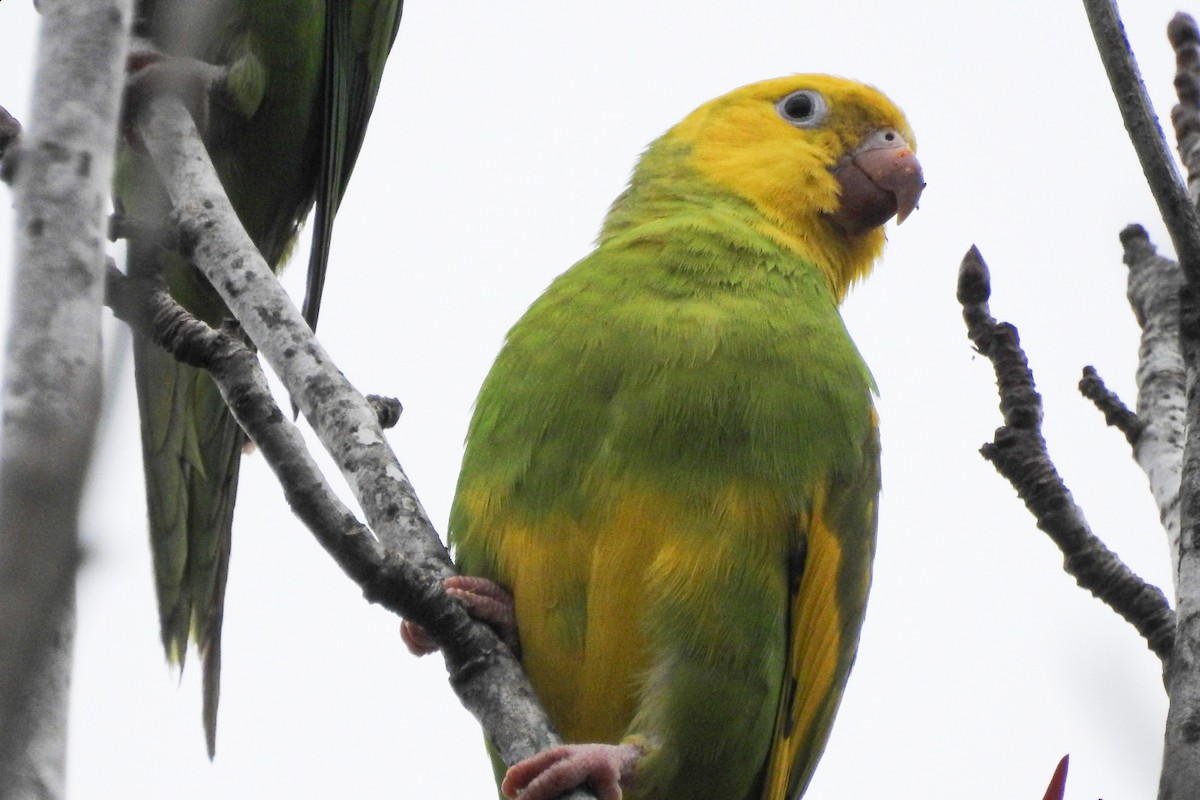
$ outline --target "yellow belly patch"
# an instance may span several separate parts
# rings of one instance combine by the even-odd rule
[[[721,587],[731,569],[748,570],[761,585],[781,582],[790,533],[782,507],[772,492],[731,487],[702,503],[686,503],[675,497],[638,490],[606,491],[595,505],[606,512],[587,520],[552,514],[534,524],[519,524],[511,515],[487,513],[488,499],[476,494],[470,506],[473,527],[497,542],[497,579],[513,591],[525,668],[549,714],[566,740],[616,743],[626,736],[639,702],[639,690],[653,664],[653,643],[647,641],[642,622],[643,610],[659,596],[691,597],[700,609],[711,603],[713,615],[720,614]]]

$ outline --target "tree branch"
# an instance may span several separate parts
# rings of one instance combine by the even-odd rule
[[[1189,280],[1200,285],[1200,222],[1193,204],[1181,183],[1172,157],[1143,83],[1127,38],[1114,0],[1083,0],[1096,44],[1126,128],[1185,274]]]
[[[1200,313],[1196,300],[1200,282],[1195,263],[1181,252],[1180,263],[1186,280],[1179,297],[1179,341],[1185,373],[1183,382],[1188,398],[1185,414],[1180,493],[1180,530],[1177,575],[1177,603],[1178,625],[1175,648],[1165,673],[1169,702],[1164,739],[1163,767],[1158,796],[1164,800],[1191,795],[1200,783],[1200,736],[1196,733],[1200,714],[1200,539],[1200,400],[1195,393],[1197,385]],[[1196,191],[1198,129],[1200,93],[1197,89],[1197,29],[1191,18],[1177,14],[1168,27],[1168,36],[1176,53],[1177,65],[1176,85],[1179,101],[1172,114],[1182,155],[1191,175],[1192,190]]]
[[[958,294],[969,336],[979,351],[993,363],[1004,423],[996,432],[994,441],[981,447],[981,452],[1011,484],[1043,530],[1064,553],[1064,569],[1083,587],[1111,607],[1142,634],[1150,648],[1165,661],[1172,651],[1176,620],[1162,592],[1136,575],[1090,531],[1085,519],[1054,467],[1041,432],[1042,404],[1016,330],[1011,324],[996,322],[986,304],[990,296],[990,274],[978,250],[973,246],[964,257],[959,273]]]
[[[1165,672],[1169,702],[1164,740],[1163,769],[1160,779],[1159,798],[1166,799],[1190,796],[1200,781],[1200,738],[1197,734],[1197,722],[1200,718],[1200,537],[1200,404],[1194,395],[1198,370],[1200,315],[1195,288],[1189,283],[1181,293],[1181,342],[1187,385],[1193,387],[1186,410],[1181,487],[1181,529],[1177,592],[1178,625],[1174,650]]]
[[[1184,419],[1186,411],[1185,375],[1179,341],[1180,291],[1185,280],[1178,264],[1157,254],[1144,229],[1132,224],[1121,232],[1125,263],[1129,268],[1127,296],[1142,331],[1136,380],[1138,388],[1137,416],[1144,424],[1141,434],[1133,445],[1134,458],[1146,474],[1167,537],[1174,582],[1178,579],[1180,525],[1180,486],[1184,439]]]
[[[405,573],[405,564],[391,565],[392,555],[336,496],[308,452],[298,429],[283,415],[274,400],[256,356],[236,335],[211,328],[173,300],[164,282],[127,277],[110,264],[106,300],[116,316],[172,354],[179,361],[210,372],[239,423],[259,449],[280,481],[290,507],[346,572],[363,585],[386,585],[393,580],[408,580],[410,587],[424,580]],[[407,587],[385,592],[384,605],[394,612],[414,618],[431,614],[421,604],[407,597],[395,600]],[[433,616],[451,616],[454,603],[443,593],[434,595],[422,604],[434,609]],[[404,573],[401,578],[388,577],[389,572]]]
[[[1104,416],[1106,424],[1121,431],[1131,446],[1136,446],[1146,427],[1140,418],[1128,408],[1118,395],[1109,389],[1093,366],[1085,366],[1078,387],[1082,395],[1091,401]]]
[[[1176,54],[1176,75],[1174,83],[1179,102],[1172,110],[1171,118],[1176,136],[1178,150],[1188,174],[1186,189],[1194,205],[1200,197],[1200,33],[1192,16],[1178,12],[1168,25],[1168,38]]]
[[[511,764],[560,743],[515,658],[489,628],[470,619],[460,605],[448,599],[440,581],[453,573],[453,565],[381,431],[374,411],[336,369],[237,222],[190,117],[178,101],[161,97],[147,104],[136,123],[172,199],[182,251],[209,279],[272,367],[346,477],[381,545],[362,535],[346,536],[344,524],[335,556],[371,599],[421,624],[442,647],[452,685],[463,703],[478,719],[505,762]],[[278,411],[257,409],[277,431],[290,427]],[[229,394],[235,413],[246,414],[240,389]],[[274,454],[274,445],[264,438],[263,455]],[[593,795],[577,790],[568,796],[582,800]]]
[[[55,798],[63,796],[67,697],[73,624],[79,502],[90,458],[101,395],[100,332],[105,240],[105,210],[110,192],[125,51],[132,12],[130,0],[60,0],[46,5],[39,41],[39,56],[30,129],[8,149],[4,171],[14,179],[18,223],[16,264],[6,356],[0,462],[0,798]]]

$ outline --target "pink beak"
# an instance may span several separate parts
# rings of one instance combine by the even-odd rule
[[[921,167],[909,145],[900,134],[892,130],[881,130],[873,133],[851,154],[834,166],[832,173],[841,187],[838,209],[829,215],[830,219],[847,234],[854,235],[863,233],[881,226],[894,216],[900,224],[915,210],[925,185]]]

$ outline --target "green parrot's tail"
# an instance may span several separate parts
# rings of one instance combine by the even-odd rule
[[[229,563],[232,519],[241,454],[246,440],[211,378],[205,372],[179,363],[143,337],[135,335],[135,373],[140,411],[150,533],[163,644],[169,661],[183,665],[189,636],[197,643],[203,665],[203,717],[210,758],[214,754],[221,654],[220,642],[224,597]]]

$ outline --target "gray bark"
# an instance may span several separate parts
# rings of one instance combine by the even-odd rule
[[[316,339],[239,224],[189,115],[177,100],[160,97],[139,114],[137,125],[171,198],[180,236],[180,250],[205,274],[283,384],[345,476],[384,550],[378,557],[362,551],[364,570],[349,565],[350,550],[372,550],[368,547],[330,547],[348,556],[338,561],[360,581],[368,598],[394,609],[424,605],[414,601],[446,599],[440,581],[454,573],[452,563],[384,436],[375,411],[344,377]],[[514,656],[485,625],[471,621],[456,603],[442,603],[449,613],[432,613],[432,620],[413,615],[442,646],[452,685],[466,708],[474,714],[505,762],[510,765],[561,743]],[[266,422],[282,429],[289,425],[276,409]],[[579,788],[561,800],[584,800],[595,795]],[[342,526],[346,537],[362,536],[351,518]],[[344,521],[347,514],[333,507],[331,517]],[[264,456],[275,449],[264,446]]]
[[[1186,404],[1184,367],[1179,344],[1180,291],[1184,282],[1178,264],[1157,254],[1141,226],[1131,226],[1121,233],[1129,274],[1127,296],[1142,330],[1136,379],[1138,389],[1137,416],[1144,425],[1133,448],[1135,460],[1146,474],[1166,534],[1175,586],[1178,582],[1180,532],[1180,489]]]
[[[3,800],[63,797],[66,719],[73,624],[79,502],[91,452],[101,393],[100,331],[107,209],[131,7],[131,0],[45,0],[34,91],[35,105],[25,133],[5,155],[6,172],[14,175],[18,228],[10,328],[7,340],[0,461],[0,796]]]

